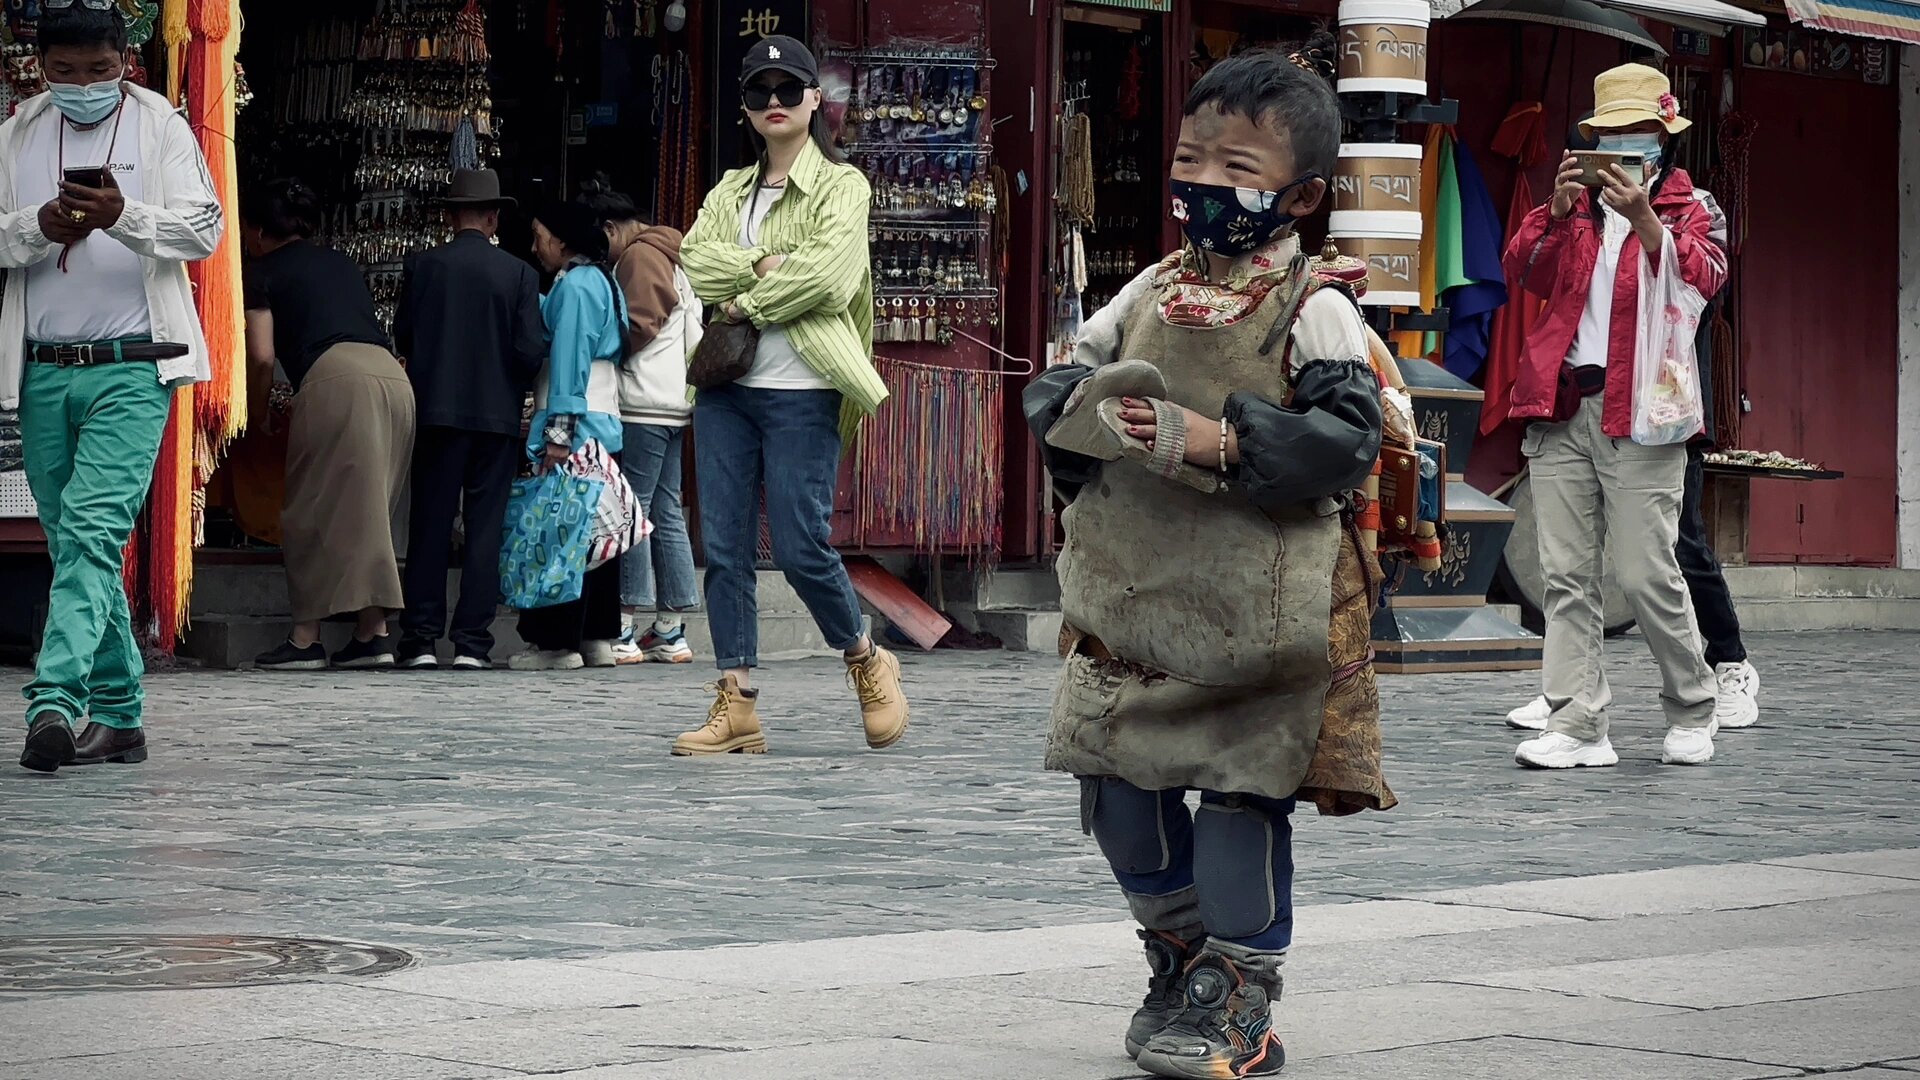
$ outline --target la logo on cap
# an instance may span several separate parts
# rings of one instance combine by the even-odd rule
[[[781,59],[782,57],[779,47],[774,46],[769,46],[769,57],[772,59]]]

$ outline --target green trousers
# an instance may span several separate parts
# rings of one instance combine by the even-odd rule
[[[18,413],[25,469],[54,568],[47,619],[35,677],[22,691],[29,703],[27,717],[51,708],[76,723],[84,718],[115,728],[139,728],[143,709],[142,658],[132,630],[123,581],[123,551],[148,492],[174,393],[159,383],[151,362],[124,362],[77,368],[27,363]]]

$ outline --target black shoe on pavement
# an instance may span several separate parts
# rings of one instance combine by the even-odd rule
[[[75,747],[74,736],[69,722],[64,715],[52,710],[42,710],[32,717],[20,762],[22,767],[36,772],[53,773],[73,758]]]
[[[317,642],[305,648],[296,647],[290,639],[281,643],[273,649],[257,657],[255,661],[257,669],[269,671],[314,671],[325,670],[328,666],[328,658],[324,646]]]
[[[134,764],[146,761],[149,755],[143,728],[117,728],[90,721],[79,735],[70,764],[78,766],[103,763]]]
[[[484,671],[493,671],[494,665],[490,657],[476,655],[465,653],[458,653],[451,664],[457,670]]]
[[[391,668],[395,665],[395,657],[389,637],[383,636],[364,642],[354,639],[330,657],[332,666],[339,669],[360,670]]]
[[[413,670],[433,670],[439,668],[439,661],[434,643],[429,642],[403,639],[398,652],[398,665],[402,668]]]

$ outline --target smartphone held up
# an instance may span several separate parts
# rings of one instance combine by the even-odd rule
[[[1573,156],[1580,166],[1579,184],[1591,188],[1604,187],[1605,182],[1603,178],[1611,167],[1618,167],[1630,178],[1638,180],[1644,172],[1646,158],[1640,152],[1592,151],[1574,151]]]

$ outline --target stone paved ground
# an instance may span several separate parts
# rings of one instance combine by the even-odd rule
[[[1041,657],[945,655],[908,659],[916,726],[896,751],[868,753],[832,664],[779,664],[763,674],[774,753],[763,759],[670,761],[668,740],[703,717],[702,670],[640,669],[555,676],[166,674],[150,680],[153,761],[37,777],[0,769],[0,934],[247,933],[337,937],[408,949],[424,966],[385,979],[236,989],[0,998],[0,1030],[114,1031],[107,1045],[43,1036],[0,1049],[0,1077],[481,1077],[588,1068],[592,1077],[1131,1076],[1110,1045],[1138,975],[1101,860],[1075,827],[1071,782],[1037,771],[1052,664]],[[1920,722],[1912,636],[1797,634],[1752,643],[1767,684],[1763,727],[1723,736],[1713,766],[1661,768],[1654,677],[1639,642],[1615,646],[1617,769],[1566,775],[1518,771],[1498,715],[1533,693],[1529,675],[1422,676],[1385,682],[1390,777],[1404,804],[1391,813],[1338,821],[1297,818],[1298,891],[1303,910],[1285,1022],[1298,1076],[1755,1078],[1870,1065],[1860,1080],[1920,1074],[1920,833]],[[1893,854],[1785,866],[1779,860],[1895,849]],[[13,693],[25,673],[5,671],[0,692]]]

